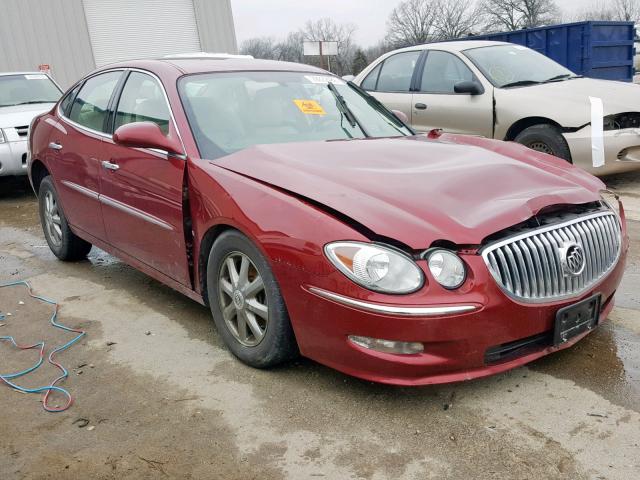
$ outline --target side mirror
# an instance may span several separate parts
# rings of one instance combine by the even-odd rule
[[[394,115],[396,117],[401,121],[406,124],[410,123],[409,122],[409,120],[407,116],[404,112],[397,110],[392,110],[392,112]]]
[[[171,137],[164,134],[158,125],[152,122],[133,122],[120,127],[113,133],[113,140],[116,144],[133,148],[147,148],[163,150],[170,154],[182,154],[182,148],[179,142]]]
[[[454,84],[454,93],[464,94],[477,95],[484,93],[484,89],[481,84],[476,81],[462,81]]]

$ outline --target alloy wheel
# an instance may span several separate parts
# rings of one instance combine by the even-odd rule
[[[257,268],[248,256],[240,252],[232,252],[223,260],[218,279],[218,295],[221,309],[226,326],[239,343],[248,347],[255,347],[262,341],[268,327],[269,319],[269,311],[264,281]]]
[[[532,149],[532,150],[544,153],[551,155],[555,155],[554,151],[551,149],[549,145],[543,142],[539,141],[535,142],[533,142],[528,145],[528,148]]]
[[[45,193],[44,204],[44,218],[45,228],[48,235],[49,239],[56,247],[60,247],[62,243],[62,224],[59,210],[56,197],[54,195],[50,190]]]

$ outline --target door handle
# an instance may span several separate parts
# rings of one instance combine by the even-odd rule
[[[48,146],[49,146],[50,149],[57,150],[62,150],[63,146],[61,144],[54,142],[50,142]]]
[[[109,161],[102,161],[101,163],[102,167],[108,170],[115,171],[116,171],[120,168],[119,165],[116,164]]]
[[[421,110],[425,110],[427,109],[427,105],[423,103],[416,103],[415,106],[416,109]]]

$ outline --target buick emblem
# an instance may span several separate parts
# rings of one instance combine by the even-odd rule
[[[564,242],[562,246],[559,250],[559,254],[564,275],[567,276],[579,276],[583,271],[586,264],[586,260],[584,250],[582,246],[575,242]]]

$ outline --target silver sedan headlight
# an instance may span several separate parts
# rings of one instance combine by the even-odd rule
[[[357,284],[370,290],[392,294],[408,294],[420,289],[424,284],[424,274],[411,257],[391,247],[372,243],[354,242],[345,241],[327,244],[324,249],[327,257],[336,268]]]
[[[460,287],[464,282],[466,278],[466,270],[465,265],[458,255],[450,250],[440,249],[435,249],[427,253],[426,257],[430,271],[435,280],[447,289],[455,289]]]

